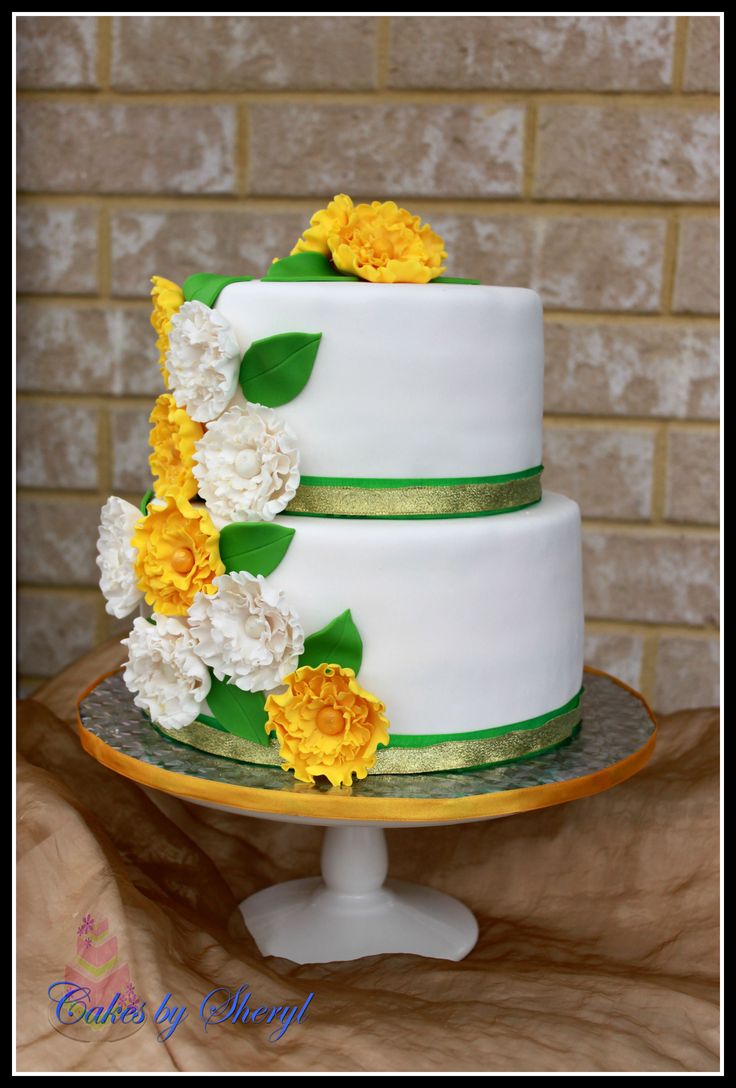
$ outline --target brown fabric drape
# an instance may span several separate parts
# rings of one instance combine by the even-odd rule
[[[635,778],[601,795],[543,811],[463,826],[388,831],[392,875],[446,890],[464,900],[478,916],[481,937],[474,951],[460,964],[396,955],[307,967],[260,956],[235,907],[240,899],[271,883],[318,872],[321,830],[216,812],[145,790],[98,765],[82,751],[73,728],[75,698],[85,685],[122,659],[118,643],[109,643],[88,655],[20,705],[18,728],[18,1069],[25,1071],[669,1071],[718,1070],[718,841],[717,712],[710,710],[683,712],[661,719],[658,748],[649,766]],[[86,911],[108,919],[138,992],[154,1009],[167,992],[190,1012],[165,1044],[150,1021],[124,1042],[77,1042],[51,1029],[46,992],[74,955],[78,920]],[[300,1004],[313,992],[307,1018],[270,1043],[266,1025],[224,1025],[204,1031],[197,1012],[203,996],[218,985],[234,990],[244,983],[259,1006]]]

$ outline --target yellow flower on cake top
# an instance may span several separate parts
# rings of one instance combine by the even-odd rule
[[[340,193],[327,207],[314,215],[308,228],[292,251],[292,255],[302,252],[318,252],[330,257],[339,272],[355,275],[375,283],[427,283],[444,272],[443,260],[447,257],[443,241],[428,224],[422,224],[420,218],[399,207],[393,201],[354,205],[350,197]]]
[[[171,318],[178,310],[184,302],[184,296],[181,288],[173,282],[158,276],[153,276],[151,281],[153,285],[151,292],[151,296],[154,306],[150,321],[157,333],[156,346],[159,352],[159,364],[166,388],[168,388],[168,374],[165,363],[168,346],[168,337],[171,327]]]
[[[174,616],[186,615],[197,592],[214,593],[213,579],[226,572],[218,550],[219,535],[206,511],[192,506],[184,496],[155,499],[148,505],[148,514],[137,522],[132,542],[137,554],[135,568],[138,588],[145,594],[145,600],[158,613]]]
[[[360,686],[352,669],[333,664],[322,664],[317,667],[303,666],[283,679],[288,688],[283,694],[269,695],[264,706],[269,717],[266,727],[267,732],[276,732],[284,770],[293,770],[298,781],[313,783],[316,776],[325,775],[333,786],[351,786],[353,775],[362,780],[374,764],[378,745],[387,745],[389,723],[384,714],[385,704]]]
[[[334,235],[337,231],[346,227],[354,207],[352,200],[349,196],[341,194],[334,197],[327,207],[315,213],[310,220],[310,226],[304,233],[290,253],[291,256],[304,252],[316,252],[331,257],[331,252],[327,240],[329,235]]]
[[[192,472],[195,443],[204,436],[205,430],[201,424],[190,419],[185,410],[178,407],[172,395],[166,392],[158,397],[149,420],[153,425],[149,441],[153,449],[149,462],[154,479],[153,488],[156,496],[181,495],[189,499],[197,493],[197,483]]]

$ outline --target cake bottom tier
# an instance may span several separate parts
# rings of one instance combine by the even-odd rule
[[[318,630],[349,608],[363,640],[363,655],[359,684],[385,703],[390,726],[390,747],[379,751],[374,772],[443,770],[484,764],[547,751],[572,735],[578,723],[583,660],[583,619],[580,516],[576,503],[548,492],[538,504],[517,512],[497,516],[438,520],[392,520],[280,517],[278,523],[296,529],[289,551],[268,580],[282,590],[308,633]],[[278,752],[196,724],[171,736],[199,747],[255,762],[278,763]]]

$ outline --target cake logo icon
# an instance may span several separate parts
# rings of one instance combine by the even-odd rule
[[[116,1040],[128,1037],[141,1026],[145,1019],[145,1003],[137,993],[128,965],[119,954],[118,939],[111,930],[106,916],[97,921],[90,912],[86,912],[76,928],[76,948],[61,977],[48,988],[50,1003],[49,1016],[53,1027],[62,1034],[80,1041]]]

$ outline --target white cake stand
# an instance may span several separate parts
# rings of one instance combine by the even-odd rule
[[[472,912],[456,898],[422,885],[388,878],[388,853],[384,828],[426,826],[420,823],[358,824],[251,812],[246,814],[293,823],[312,823],[326,827],[321,850],[321,876],[294,880],[270,886],[246,898],[238,907],[262,954],[282,957],[300,964],[348,960],[384,953],[410,953],[439,959],[460,960],[475,946],[479,926]]]
[[[271,886],[248,897],[238,907],[262,954],[282,957],[301,964],[349,960],[382,953],[407,953],[448,960],[461,960],[475,946],[479,927],[470,909],[453,897],[422,885],[389,879],[385,828],[435,826],[479,821],[544,807],[595,794],[629,778],[644,766],[654,749],[656,725],[644,698],[620,681],[594,670],[586,670],[582,731],[571,743],[543,757],[478,771],[436,774],[372,776],[348,790],[304,786],[277,768],[242,764],[178,744],[161,735],[135,706],[118,672],[98,680],[79,700],[79,729],[82,745],[96,760],[141,784],[208,807],[266,819],[325,826],[320,877],[312,876]]]

